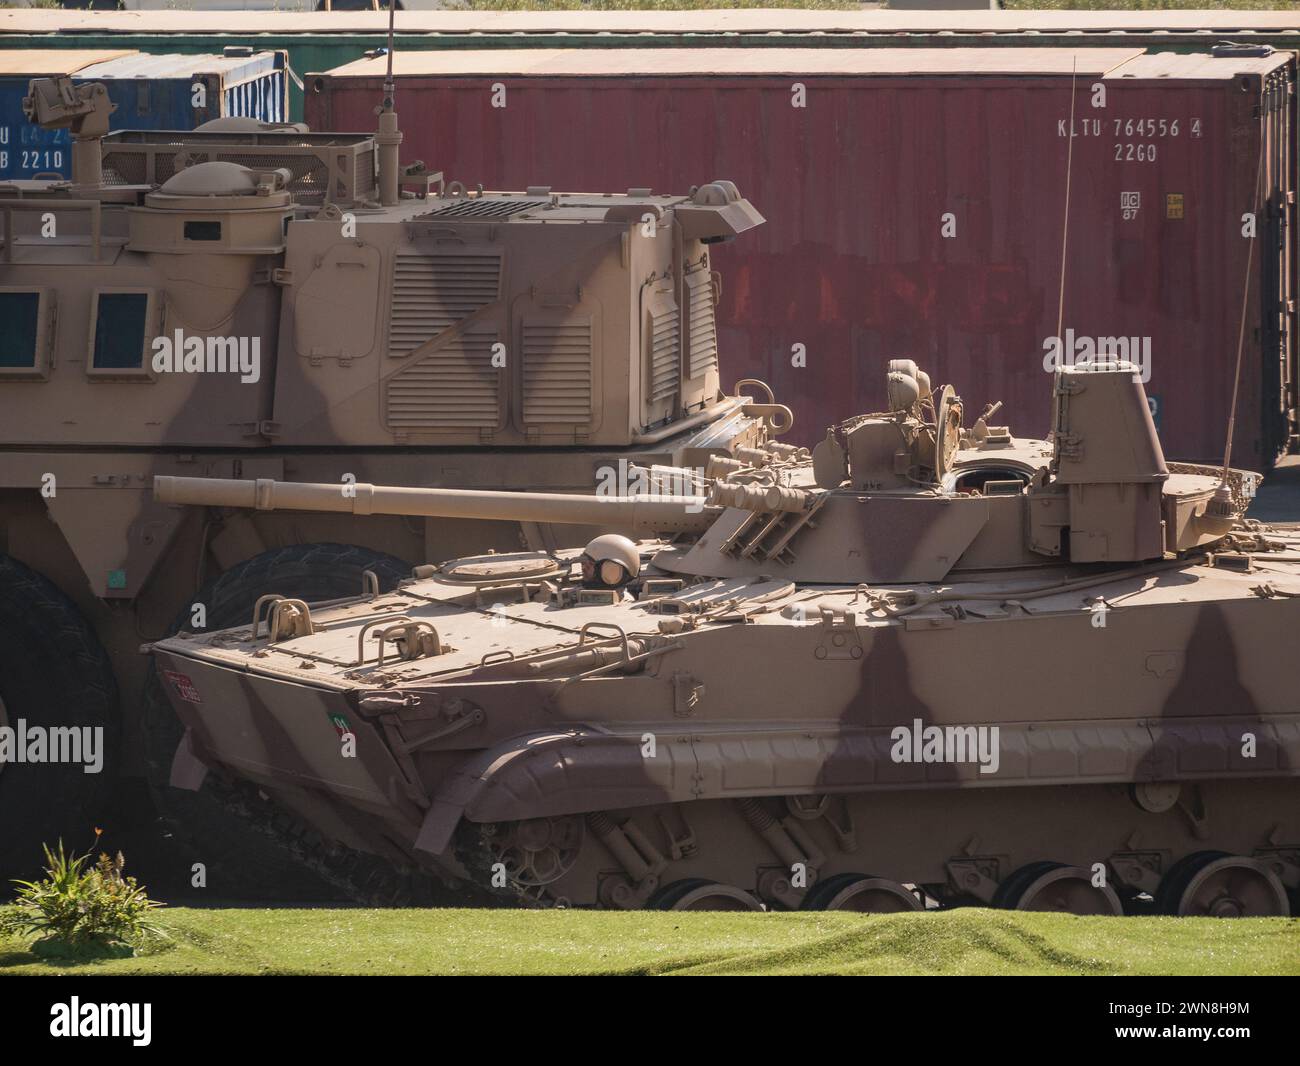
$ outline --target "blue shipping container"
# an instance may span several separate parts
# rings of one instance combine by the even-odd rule
[[[228,55],[155,55],[123,50],[57,50],[0,52],[0,181],[71,174],[70,136],[67,130],[44,130],[27,122],[21,107],[31,79],[67,75],[77,82],[102,81],[117,107],[110,120],[111,129],[187,130],[221,116],[247,116],[266,122],[287,121],[287,54],[280,50]]]

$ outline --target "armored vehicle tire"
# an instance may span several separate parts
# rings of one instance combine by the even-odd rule
[[[1161,913],[1177,916],[1242,917],[1289,916],[1291,909],[1287,893],[1279,878],[1263,863],[1258,860],[1217,851],[1203,851],[1188,855],[1173,865],[1162,880],[1157,897],[1157,905]]]
[[[850,872],[832,876],[816,882],[801,901],[800,910],[843,910],[871,913],[889,913],[924,910],[923,905],[916,895],[900,883],[863,874]]]
[[[0,698],[0,726],[19,727],[102,729],[96,755],[104,761],[98,773],[86,773],[86,762],[19,762],[11,752],[0,766],[0,885],[10,877],[28,877],[42,868],[42,844],[55,845],[60,839],[79,852],[89,846],[113,772],[118,751],[119,721],[116,684],[109,659],[96,636],[74,603],[47,579],[11,557],[0,555]]]
[[[660,889],[649,901],[647,909],[670,910],[762,911],[762,905],[755,897],[738,888],[705,879],[693,878],[673,882]]]
[[[1088,867],[1072,867],[1056,862],[1035,862],[1020,868],[999,885],[993,900],[994,906],[1006,909],[1068,913],[1082,915],[1123,915],[1123,906],[1117,893],[1108,884],[1098,887],[1093,883],[1092,872]]]
[[[186,882],[192,861],[205,864],[207,890],[215,896],[264,900],[329,900],[348,896],[370,902],[403,902],[406,894],[401,886],[385,883],[397,874],[379,860],[324,843],[292,816],[251,788],[210,773],[198,793],[174,788],[169,784],[172,759],[184,729],[171,706],[155,669],[151,669],[144,689],[144,742],[150,788],[159,817],[183,857]],[[365,570],[376,574],[381,591],[388,591],[411,572],[411,565],[395,557],[357,546],[321,543],[273,549],[236,565],[206,586],[194,600],[205,605],[207,630],[220,629],[249,623],[257,597],[272,592],[313,602],[361,594]],[[189,608],[174,621],[171,633],[190,625]]]

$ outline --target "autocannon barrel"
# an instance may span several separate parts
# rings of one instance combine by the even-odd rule
[[[656,532],[703,532],[718,513],[702,496],[609,496],[382,486],[365,483],[334,484],[282,482],[271,479],[246,480],[159,476],[154,479],[154,497],[158,502],[270,510],[275,509],[536,522],[587,525],[607,525]]]

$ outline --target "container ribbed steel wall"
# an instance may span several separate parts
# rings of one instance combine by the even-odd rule
[[[939,381],[955,382],[972,410],[998,399],[1020,433],[1048,430],[1043,344],[1057,329],[1068,148],[1074,143],[1063,324],[1079,338],[1149,337],[1152,371],[1149,388],[1169,455],[1206,461],[1222,456],[1248,262],[1251,266],[1234,462],[1261,467],[1284,445],[1294,396],[1294,242],[1288,238],[1295,160],[1294,62],[1290,56],[1216,58],[1112,49],[728,50],[399,53],[397,107],[404,126],[403,160],[421,159],[473,187],[620,190],[639,185],[673,193],[716,178],[731,178],[767,217],[769,224],[715,255],[725,283],[719,328],[729,375],[765,377],[803,417],[798,436],[810,441],[831,421],[883,405],[883,360],[914,357]],[[314,128],[369,129],[381,88],[382,59],[356,63],[309,82],[307,119]],[[1243,236],[1243,216],[1255,212],[1257,176],[1262,193],[1257,239]],[[791,366],[798,344],[806,351],[807,367]],[[807,106],[792,106],[802,84]],[[942,235],[950,213],[957,235]]]

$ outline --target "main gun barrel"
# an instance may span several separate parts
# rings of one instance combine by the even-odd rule
[[[364,483],[331,484],[282,482],[271,479],[250,480],[155,476],[153,498],[162,503],[207,505],[260,510],[294,510],[431,517],[608,526],[660,533],[704,532],[719,512],[702,496],[611,496],[380,486]]]

